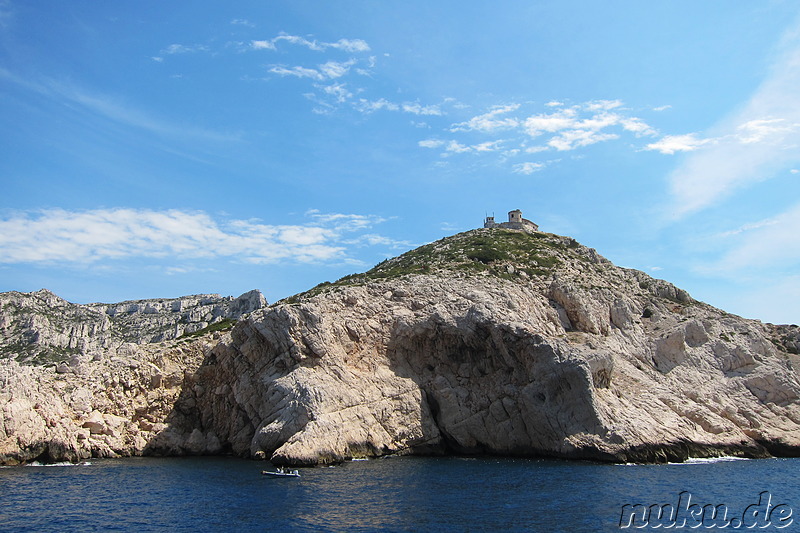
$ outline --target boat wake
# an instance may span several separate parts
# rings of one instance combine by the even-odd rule
[[[93,463],[87,461],[76,463],[67,462],[45,463],[41,463],[37,461],[30,462],[24,466],[31,467],[68,467],[85,466],[89,466]]]
[[[724,457],[702,458],[688,458],[685,462],[679,463],[668,463],[671,464],[707,464],[723,462],[740,461],[746,461],[751,460],[746,458],[729,456],[722,456]]]

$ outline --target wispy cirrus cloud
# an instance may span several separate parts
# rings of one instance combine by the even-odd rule
[[[282,33],[269,38],[230,42],[220,50],[213,50],[205,45],[171,44],[161,49],[158,55],[153,57],[153,61],[164,62],[166,57],[204,51],[218,53],[235,50],[239,53],[272,54],[282,60],[261,67],[266,73],[261,79],[272,80],[277,78],[301,80],[310,84],[299,93],[315,104],[311,111],[320,114],[330,114],[340,109],[349,109],[365,115],[386,111],[421,116],[444,116],[443,103],[426,103],[418,101],[402,100],[393,101],[383,97],[367,98],[367,87],[372,80],[378,60],[367,41],[357,38],[343,38],[333,41],[324,41],[305,36]],[[232,19],[231,24],[248,27],[254,27],[247,19]],[[306,50],[320,53],[316,54],[302,53]],[[298,53],[293,53],[293,49],[303,49]]]
[[[713,236],[712,240],[719,246],[723,246],[726,250],[720,257],[712,263],[698,267],[699,270],[716,275],[723,275],[741,279],[760,278],[781,271],[797,272],[800,262],[800,246],[798,246],[798,235],[800,235],[800,202],[781,213],[769,218],[745,224],[735,229]]]
[[[488,112],[475,116],[464,122],[453,124],[450,128],[451,132],[469,131],[492,132],[513,129],[519,127],[520,123],[518,119],[513,117],[504,116],[519,109],[520,104],[511,104],[509,105],[500,105],[492,107]]]
[[[679,152],[691,152],[671,173],[668,179],[673,200],[668,209],[674,218],[680,218],[718,203],[733,192],[781,173],[800,162],[800,93],[797,89],[800,85],[800,28],[794,27],[782,40],[783,48],[763,82],[738,110],[720,121],[703,136],[696,134],[667,136],[645,148],[668,154]]]
[[[160,49],[159,55],[153,56],[150,58],[157,62],[163,62],[166,56],[199,52],[207,52],[211,50],[207,45],[197,44],[186,45],[175,43],[167,46],[161,50]]]
[[[204,52],[209,51],[209,47],[207,45],[197,44],[190,45],[178,44],[171,44],[160,51],[161,54],[166,55],[183,54],[187,53],[200,52]]]
[[[524,162],[513,165],[513,172],[518,174],[529,175],[544,169],[546,165],[545,163],[537,162]]]
[[[329,49],[340,50],[346,52],[369,52],[370,48],[367,42],[361,39],[340,39],[334,42],[323,42],[315,40],[310,40],[304,37],[282,33],[275,37],[263,40],[250,40],[250,48],[254,50],[277,50],[281,43],[285,43],[304,47],[316,51],[324,51]]]
[[[296,35],[281,34],[269,39],[251,40],[246,49],[253,51],[277,51],[283,46],[288,45],[297,46],[322,53],[331,52],[350,54],[348,59],[332,59],[322,62],[317,61],[312,64],[272,64],[267,67],[267,74],[284,78],[306,79],[311,82],[310,88],[302,94],[317,105],[312,110],[317,113],[328,114],[346,104],[362,112],[372,112],[383,108],[390,109],[390,105],[385,107],[380,101],[371,106],[355,99],[355,95],[362,92],[362,88],[349,86],[353,74],[358,78],[369,77],[376,62],[375,56],[365,54],[371,51],[369,44],[361,39],[341,39],[331,42],[319,41]],[[344,80],[346,77],[349,81],[338,81],[334,84],[324,84],[336,80]],[[395,104],[401,110],[402,104]]]
[[[388,111],[401,112],[421,116],[442,116],[443,112],[440,105],[423,105],[418,102],[393,102],[384,98],[380,98],[376,100],[369,100],[364,98],[360,98],[352,103],[355,110],[364,114],[369,114],[380,111]]]
[[[281,65],[275,65],[270,67],[268,72],[282,76],[290,76],[300,78],[308,78],[317,81],[322,81],[331,80],[343,77],[349,73],[350,69],[357,61],[352,59],[347,61],[329,61],[311,68],[299,66],[288,67]]]
[[[686,152],[695,151],[705,146],[717,144],[725,144],[732,148],[737,145],[744,145],[760,143],[779,143],[784,141],[788,135],[795,133],[800,129],[800,123],[790,122],[784,118],[773,118],[766,117],[746,121],[734,127],[730,133],[718,137],[700,138],[697,133],[678,135],[666,135],[657,141],[646,145],[644,150],[651,150],[670,155],[679,152]]]
[[[117,208],[79,211],[56,209],[13,213],[0,219],[0,263],[13,264],[57,263],[88,264],[130,258],[160,259],[223,258],[251,263],[272,263],[282,261],[315,262],[347,260],[347,247],[357,240],[362,245],[385,245],[394,241],[371,232],[360,235],[386,219],[372,215],[325,213],[315,210],[306,212],[306,224],[290,225],[266,224],[258,220],[216,219],[202,211],[132,209]]]
[[[55,102],[61,103],[83,111],[91,119],[105,119],[123,127],[139,129],[158,136],[182,140],[221,142],[232,142],[241,140],[237,134],[216,131],[170,121],[130,104],[123,100],[114,96],[93,91],[72,83],[43,77],[38,79],[24,79],[7,70],[0,68],[0,78],[36,93]]]
[[[256,27],[255,23],[254,23],[247,19],[239,18],[235,18],[230,21],[231,26],[232,25],[244,26],[247,27],[252,28]]]

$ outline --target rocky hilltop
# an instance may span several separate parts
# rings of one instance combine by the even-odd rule
[[[208,442],[207,453],[223,448],[241,456],[266,457],[279,464],[310,465],[385,454],[434,453],[536,455],[616,461],[661,461],[728,454],[744,456],[795,455],[800,451],[800,382],[796,371],[799,334],[797,326],[772,326],[734,316],[692,299],[685,291],[638,271],[616,267],[594,251],[569,238],[544,233],[492,228],[470,231],[422,247],[379,265],[369,272],[328,283],[250,315],[217,344],[184,387],[167,427],[147,446],[150,453],[177,454],[196,452],[198,443]]]
[[[229,453],[272,460],[276,464],[312,465],[386,454],[435,453],[534,455],[614,461],[661,461],[730,454],[743,456],[796,455],[800,452],[800,383],[797,372],[800,331],[797,326],[775,326],[734,316],[697,301],[675,286],[634,270],[620,268],[567,236],[489,227],[463,233],[420,247],[361,274],[352,275],[245,315],[230,332],[136,346],[127,353],[95,358],[76,371],[60,374],[53,369],[9,361],[0,367],[0,461],[77,459],[90,455],[160,454],[165,455]]]

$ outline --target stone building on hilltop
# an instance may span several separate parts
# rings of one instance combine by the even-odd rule
[[[484,223],[484,228],[503,228],[521,230],[530,232],[534,232],[538,231],[538,225],[522,217],[522,212],[518,209],[508,212],[508,222],[503,222],[501,223],[495,222],[494,216],[486,216]]]

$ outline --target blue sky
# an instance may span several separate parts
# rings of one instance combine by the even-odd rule
[[[274,1],[246,2],[59,2],[0,0],[0,290],[30,291],[45,287],[74,302],[109,301],[210,292],[235,295],[257,287],[272,301],[371,266],[415,246],[480,225],[486,213],[502,218],[516,207],[545,231],[573,236],[615,262],[673,282],[697,298],[742,316],[780,323],[800,323],[800,45],[800,8],[794,1],[677,1],[339,2]]]

